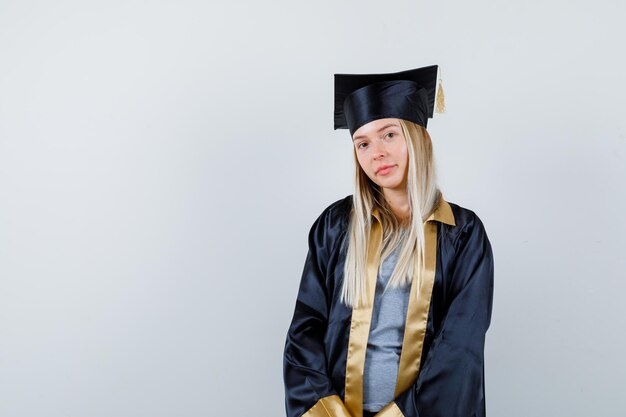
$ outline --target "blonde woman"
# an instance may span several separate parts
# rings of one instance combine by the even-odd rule
[[[437,185],[431,139],[425,127],[436,106],[442,107],[442,92],[437,84],[438,66],[430,66],[396,73],[380,74],[335,74],[335,129],[346,128],[350,131],[355,159],[355,192],[329,205],[313,223],[308,238],[309,246],[295,306],[284,349],[284,380],[287,417],[461,417],[485,417],[484,345],[492,309],[494,272],[492,249],[483,224],[474,211],[445,200]]]

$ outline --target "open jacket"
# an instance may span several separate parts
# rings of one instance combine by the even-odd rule
[[[394,400],[376,415],[383,417],[485,417],[484,347],[486,333],[491,319],[494,273],[492,249],[482,222],[473,211],[446,201],[441,197],[434,211],[424,224],[426,242],[425,273],[419,289],[413,279],[407,313]],[[284,351],[284,372],[286,417],[363,417],[363,371],[382,245],[382,227],[378,211],[374,208],[368,244],[367,266],[368,300],[364,305],[351,309],[340,302],[346,246],[341,244],[346,235],[353,197],[349,195],[327,207],[312,225],[308,238],[309,247],[303,270],[292,321],[288,329]]]

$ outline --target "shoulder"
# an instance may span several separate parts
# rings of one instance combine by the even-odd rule
[[[447,201],[451,208],[454,216],[455,226],[451,227],[450,229],[451,239],[455,244],[456,248],[471,236],[482,238],[488,240],[484,224],[478,214],[473,210],[453,202]]]
[[[313,223],[310,229],[309,238],[315,244],[328,248],[336,247],[336,244],[344,235],[348,225],[352,206],[352,195],[348,195],[327,205],[318,216]]]
[[[455,215],[456,225],[456,237],[454,242],[452,262],[453,266],[451,270],[454,277],[452,284],[457,292],[471,283],[474,283],[472,288],[480,291],[484,290],[489,292],[481,292],[481,297],[485,297],[484,300],[489,300],[489,315],[490,313],[493,294],[494,270],[494,258],[491,244],[482,220],[475,211],[453,203],[449,203]]]
[[[337,200],[326,206],[316,220],[316,223],[321,223],[327,226],[339,226],[347,224],[353,204],[353,196],[351,194]]]

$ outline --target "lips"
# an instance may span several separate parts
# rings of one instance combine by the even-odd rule
[[[382,165],[376,170],[376,174],[383,174],[387,173],[390,169],[394,167],[394,165]]]

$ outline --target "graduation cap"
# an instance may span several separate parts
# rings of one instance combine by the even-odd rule
[[[437,89],[438,65],[434,65],[420,68],[393,73],[373,74],[334,74],[335,90],[334,129],[348,128],[352,136],[358,128],[371,121],[383,118],[397,118],[412,121],[426,128],[428,119],[432,117],[436,101],[437,103],[437,112],[444,112],[443,92],[440,79]]]

